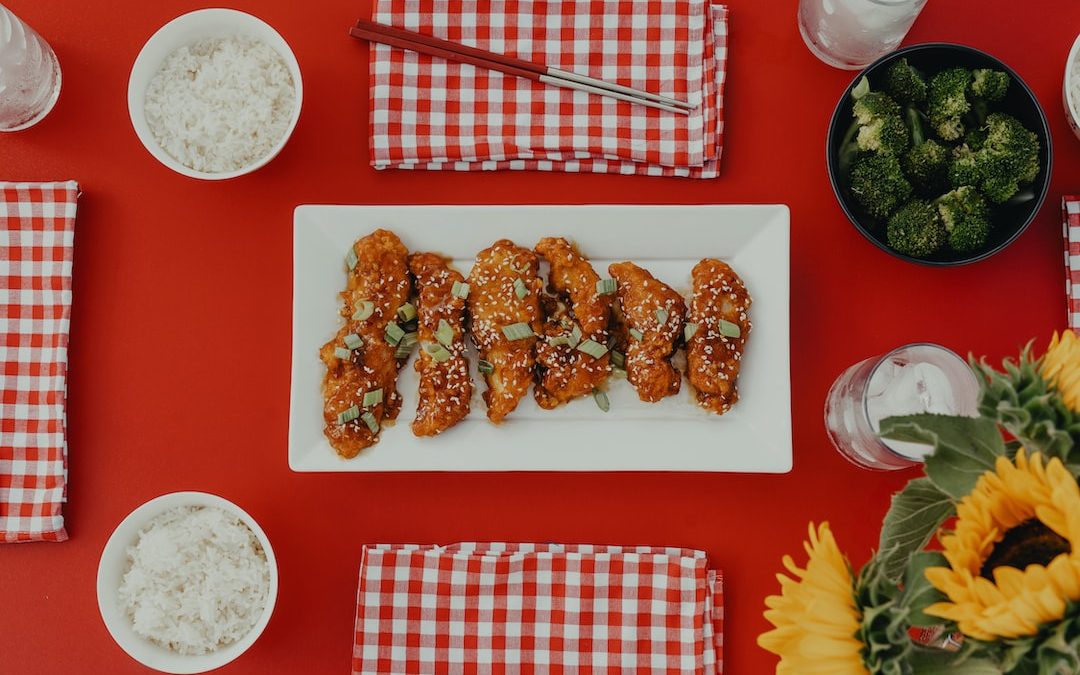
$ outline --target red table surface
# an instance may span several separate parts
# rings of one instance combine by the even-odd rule
[[[961,268],[934,269],[906,264],[875,249],[849,225],[832,195],[824,165],[824,138],[829,116],[853,74],[824,66],[805,49],[795,25],[796,0],[732,0],[723,177],[716,181],[527,173],[375,172],[367,164],[367,48],[345,37],[350,22],[369,13],[369,2],[262,0],[230,3],[271,23],[293,46],[304,74],[304,111],[290,143],[276,160],[253,175],[222,183],[200,182],[173,174],[144,151],[127,121],[126,90],[129,69],[144,40],[166,21],[200,5],[177,1],[98,0],[75,7],[59,0],[3,0],[51,41],[62,63],[65,84],[58,106],[43,123],[24,133],[0,135],[0,180],[77,179],[82,186],[76,237],[70,378],[70,490],[66,513],[70,542],[0,546],[0,671],[8,673],[131,673],[144,671],[112,642],[98,615],[94,584],[99,553],[113,528],[131,509],[159,494],[183,489],[216,492],[245,507],[266,529],[279,559],[280,593],[274,616],[258,643],[221,673],[349,672],[359,551],[363,543],[495,540],[674,545],[704,549],[726,577],[725,663],[733,675],[771,672],[776,659],[758,648],[764,596],[774,592],[782,554],[799,551],[808,520],[830,520],[840,543],[857,566],[869,557],[891,494],[916,472],[874,473],[853,468],[832,449],[822,425],[822,401],[834,377],[853,362],[910,341],[926,340],[1000,359],[1036,336],[1041,345],[1064,321],[1060,195],[1080,189],[1080,144],[1066,126],[1060,98],[1064,62],[1080,24],[1080,2],[1044,0],[1036,10],[1004,0],[931,0],[906,42],[955,41],[986,49],[1016,68],[1042,101],[1053,133],[1055,166],[1050,195],[1032,228],[1012,247],[987,262]],[[782,476],[686,474],[295,474],[286,462],[290,358],[292,210],[302,203],[787,203],[791,208],[794,471]],[[753,448],[717,448],[717,452],[753,452]]]

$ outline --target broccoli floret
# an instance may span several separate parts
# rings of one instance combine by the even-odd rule
[[[889,96],[881,92],[870,92],[857,99],[853,106],[853,114],[859,126],[856,142],[860,150],[865,151],[892,153],[902,153],[910,143],[910,136],[907,128],[902,119],[900,106]]]
[[[940,250],[946,239],[946,232],[935,206],[924,200],[915,199],[904,205],[889,219],[886,232],[888,244],[896,251],[915,257],[926,257]]]
[[[948,141],[955,141],[964,134],[964,125],[961,118],[970,111],[971,106],[967,96],[967,91],[972,78],[970,71],[962,68],[955,68],[938,72],[929,82],[928,113],[932,127],[941,138]]]
[[[948,168],[948,182],[951,187],[956,188],[967,186],[978,186],[983,178],[982,166],[980,162],[980,155],[965,144],[954,149],[952,158]]]
[[[1004,72],[988,69],[977,69],[972,72],[972,79],[970,87],[971,93],[976,97],[992,102],[1000,101],[1006,95],[1010,82],[1010,76]]]
[[[926,100],[927,92],[927,83],[922,73],[910,65],[906,58],[900,58],[891,65],[885,75],[885,90],[897,101],[905,104],[920,103]]]
[[[872,154],[857,161],[852,168],[850,179],[850,189],[856,200],[871,216],[881,219],[885,218],[911,196],[912,186],[904,176],[898,159],[894,155],[884,154]]]
[[[985,143],[987,135],[986,129],[980,128],[976,128],[966,132],[964,136],[964,145],[975,151],[981,150]]]
[[[902,167],[908,180],[919,190],[926,193],[940,193],[945,184],[949,167],[950,154],[946,147],[934,140],[930,139],[912,148],[903,156]]]
[[[1019,192],[1021,184],[1033,181],[1039,172],[1039,141],[1036,134],[1028,130],[1016,119],[1006,114],[994,113],[987,118],[985,144],[979,152],[977,161],[984,180],[978,185],[987,198],[996,203],[1003,203]]]
[[[990,210],[986,201],[974,187],[964,186],[943,195],[936,202],[941,221],[946,231],[949,244],[955,250],[962,253],[973,251],[985,245],[990,229]]]

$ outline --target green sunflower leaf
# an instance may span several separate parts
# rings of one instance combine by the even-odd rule
[[[885,576],[894,583],[899,582],[908,566],[909,559],[914,552],[922,550],[929,542],[933,535],[947,518],[954,514],[955,503],[926,477],[910,480],[903,490],[895,494],[883,522],[878,549]]]
[[[999,675],[1002,671],[997,664],[990,660],[978,658],[971,658],[958,662],[957,653],[934,649],[916,648],[908,655],[908,664],[916,675]]]
[[[924,573],[928,567],[947,567],[948,563],[939,551],[922,551],[912,556],[905,572],[901,603],[910,611],[907,618],[910,625],[917,627],[929,627],[943,624],[943,619],[924,614],[924,610],[932,604],[946,600],[946,596],[929,583]]]
[[[958,500],[971,492],[982,473],[993,470],[997,457],[1006,454],[1005,442],[995,422],[989,419],[923,414],[882,419],[880,435],[888,439],[934,445],[935,450],[925,459],[925,473],[941,491]]]

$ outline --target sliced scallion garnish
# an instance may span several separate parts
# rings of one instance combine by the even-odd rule
[[[643,333],[639,329],[635,328],[631,328],[628,332],[631,338],[637,341],[643,341]]]
[[[452,295],[461,299],[465,299],[469,296],[470,287],[468,283],[464,283],[460,281],[454,281],[452,286],[451,293]]]
[[[668,311],[664,309],[656,309],[655,312],[655,316],[660,326],[662,327],[666,325],[669,317]]]
[[[358,263],[358,258],[355,251],[355,247],[350,247],[350,248],[345,258],[345,262],[349,271],[351,271],[355,269]]]
[[[610,410],[610,402],[606,393],[602,390],[598,389],[594,389],[593,393],[593,397],[596,404],[602,411],[606,413]]]
[[[604,295],[614,294],[617,290],[618,286],[616,280],[612,278],[606,278],[598,281],[595,286],[597,294]]]
[[[502,327],[502,332],[507,339],[512,341],[530,338],[534,336],[534,332],[528,323],[521,322]]]
[[[371,317],[374,311],[374,303],[367,299],[356,302],[355,311],[351,318],[362,321]]]
[[[493,372],[494,368],[493,364],[485,360],[480,359],[478,362],[478,371],[483,374],[489,374]]]
[[[557,335],[559,336],[549,337],[547,341],[549,345],[554,346],[569,345],[570,340],[569,336],[563,335]]]
[[[385,333],[385,337],[387,342],[392,345],[398,345],[403,337],[406,333],[397,323],[391,323],[386,326]]]
[[[334,351],[336,357],[342,360],[351,360],[352,354],[352,350],[340,347],[336,347]]]
[[[527,286],[521,278],[516,278],[513,283],[513,286],[515,294],[519,299],[523,299],[527,296],[529,292]]]
[[[361,337],[353,332],[344,336],[343,340],[346,346],[351,350],[357,349],[363,345],[363,341]]]
[[[416,344],[415,339],[413,342],[406,344],[404,340],[398,344],[395,350],[395,358],[399,360],[405,360],[411,355],[413,348]],[[415,335],[413,332],[406,335]]]
[[[578,350],[596,358],[602,357],[608,350],[606,346],[590,339],[585,339],[578,344],[576,348]]]
[[[610,360],[613,367],[618,368],[623,368],[625,363],[625,357],[623,353],[613,350],[610,353]]]
[[[691,340],[698,330],[698,324],[694,323],[686,323],[684,326],[684,336],[686,341]]]
[[[418,343],[418,332],[406,332],[401,338],[398,344],[399,347],[404,346],[410,348]]]
[[[416,318],[417,314],[415,306],[407,302],[398,307],[396,314],[402,323],[406,323]]]
[[[370,412],[364,412],[360,417],[366,424],[372,434],[378,433],[380,427],[378,422],[374,415]]]
[[[438,342],[444,346],[448,347],[453,343],[454,337],[454,331],[450,324],[444,319],[440,319],[437,330],[435,332],[435,336]]]
[[[581,341],[582,335],[580,327],[576,324],[574,324],[568,339],[568,345],[572,348],[577,348],[577,347]]]
[[[370,407],[382,402],[383,400],[383,390],[381,388],[365,392],[363,397],[362,404],[365,407]]]
[[[444,362],[449,360],[453,355],[441,344],[424,344],[424,350],[437,362]]]
[[[341,412],[337,416],[337,424],[343,425],[360,417],[361,413],[359,407],[355,405]]]
[[[737,338],[741,336],[741,329],[738,324],[737,324],[721,319],[719,322],[719,327],[721,334],[727,337]]]

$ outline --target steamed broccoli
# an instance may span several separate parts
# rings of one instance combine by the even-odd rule
[[[947,148],[933,139],[929,139],[909,150],[902,158],[902,167],[906,176],[915,188],[925,193],[939,193],[945,185],[949,164],[950,155]]]
[[[948,168],[948,184],[954,188],[979,185],[983,177],[982,166],[979,153],[974,150],[966,144],[953,149],[952,158]]]
[[[927,83],[923,75],[916,69],[909,64],[906,58],[900,58],[891,65],[885,75],[885,90],[897,101],[904,104],[920,103],[926,100],[927,93]]]
[[[975,188],[965,185],[942,196],[935,202],[950,245],[954,250],[964,253],[975,250],[985,245],[990,229],[990,211],[987,202]]]
[[[976,151],[981,150],[985,143],[987,136],[987,132],[984,128],[980,128],[972,129],[966,132],[964,136],[964,145],[966,145],[972,150]]]
[[[912,195],[912,187],[902,172],[899,161],[894,155],[884,154],[873,154],[862,158],[853,165],[850,178],[852,193],[861,206],[874,218],[885,218]]]
[[[869,92],[857,99],[853,106],[853,114],[859,126],[856,142],[860,150],[865,151],[892,153],[899,153],[904,151],[910,143],[910,137],[906,126],[903,122],[899,105],[886,94],[879,92]]]
[[[898,252],[917,257],[926,257],[938,251],[946,241],[946,232],[937,210],[934,206],[925,200],[915,199],[904,205],[889,219],[886,232],[889,245]]]
[[[1036,134],[1028,130],[1015,118],[1006,114],[994,113],[987,118],[986,129],[987,134],[984,146],[978,153],[978,161],[983,178],[979,186],[988,199],[996,203],[1003,203],[1019,192],[1021,184],[1033,181],[1039,172],[1039,142]]]
[[[932,77],[929,84],[928,105],[928,115],[935,131],[943,140],[954,141],[960,138],[964,132],[962,117],[970,111],[971,106],[967,96],[967,91],[972,79],[971,71],[961,68],[952,68],[940,72]]]
[[[989,69],[977,69],[972,72],[972,79],[970,87],[971,93],[977,98],[992,102],[1000,101],[1006,95],[1010,82],[1010,77],[1006,73]]]

